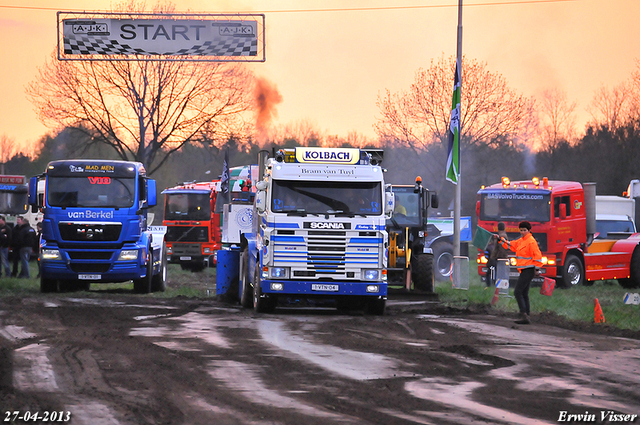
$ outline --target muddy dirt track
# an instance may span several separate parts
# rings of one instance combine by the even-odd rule
[[[582,423],[609,423],[601,417],[611,411],[631,415],[640,415],[640,340],[636,334],[620,335],[587,332],[542,324],[556,319],[538,316],[532,326],[513,325],[510,317],[446,310],[436,302],[390,301],[386,316],[378,317],[342,313],[329,309],[279,309],[273,314],[263,315],[211,300],[175,299],[168,300],[113,294],[97,298],[80,293],[0,299],[0,413],[5,424],[19,413],[68,415],[72,424],[463,424],[553,424],[570,415],[587,415]]]

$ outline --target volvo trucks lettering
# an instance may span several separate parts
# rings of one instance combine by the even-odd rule
[[[29,187],[29,203],[34,208],[44,210],[41,249],[41,292],[54,292],[63,289],[87,289],[90,283],[133,281],[134,291],[142,293],[165,290],[166,278],[166,256],[164,242],[164,227],[148,228],[147,210],[156,204],[156,181],[147,178],[143,165],[135,162],[90,160],[51,161],[43,174],[32,178]],[[44,183],[42,198],[37,194],[38,182]],[[95,173],[109,173],[108,177],[95,175]]]

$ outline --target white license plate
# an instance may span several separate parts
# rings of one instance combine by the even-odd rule
[[[181,256],[180,259],[182,261],[189,261],[191,260],[191,256]]]
[[[83,280],[99,280],[101,279],[101,275],[99,274],[79,274],[78,277],[78,279]]]
[[[312,284],[312,288],[310,288],[314,291],[328,291],[335,292],[339,291],[339,285],[327,284]]]

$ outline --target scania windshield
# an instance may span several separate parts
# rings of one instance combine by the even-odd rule
[[[550,221],[550,213],[551,209],[550,204],[551,195],[548,191],[542,192],[536,192],[532,191],[526,193],[510,191],[488,191],[480,193],[481,199],[480,212],[479,219],[485,221],[517,221],[546,222]]]
[[[271,204],[272,211],[277,213],[306,214],[329,214],[382,215],[382,190],[379,182],[346,182],[324,181],[292,181],[274,180]]]
[[[209,193],[167,193],[165,209],[165,220],[193,220],[198,221],[211,219],[211,212],[210,197]]]
[[[47,183],[47,196],[48,204],[53,207],[103,207],[126,208],[133,206],[135,195],[135,178],[96,176],[74,176],[70,177],[60,176],[49,176]]]

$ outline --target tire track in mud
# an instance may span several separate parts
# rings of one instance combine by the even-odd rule
[[[363,424],[458,424],[462,423],[531,424],[554,422],[560,409],[582,412],[594,405],[631,410],[640,390],[624,387],[639,382],[637,377],[622,376],[638,367],[638,341],[609,343],[604,339],[591,343],[565,336],[566,331],[546,332],[534,325],[528,333],[482,319],[458,318],[410,314],[378,317],[319,314],[297,311],[262,316],[239,308],[218,307],[216,303],[184,303],[173,299],[169,305],[143,298],[101,303],[75,298],[21,303],[23,310],[10,313],[0,299],[0,359],[9,358],[10,366],[0,365],[0,399],[3,385],[11,385],[18,396],[23,395],[37,407],[74,409],[74,424],[300,424],[352,423]],[[628,362],[606,383],[606,367],[621,359]],[[530,355],[547,346],[549,355],[543,359]],[[600,385],[602,390],[589,400],[587,392]],[[568,355],[569,345],[578,354]],[[595,354],[602,359],[589,359]]]

